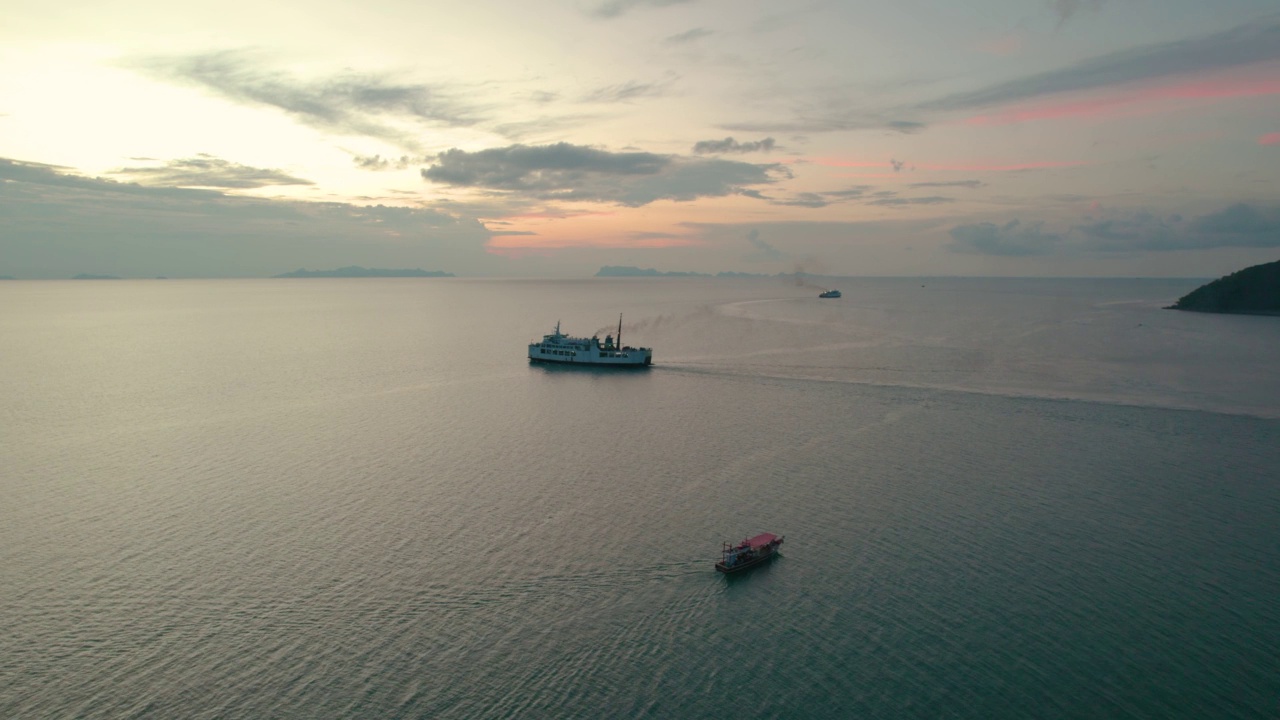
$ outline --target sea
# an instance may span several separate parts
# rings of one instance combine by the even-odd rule
[[[842,299],[819,299],[817,281],[764,278],[434,279],[47,280],[0,282],[0,718],[1280,718],[1280,318],[1199,314],[1161,309],[1203,281],[1150,279],[834,278]],[[526,346],[560,325],[569,335],[616,334],[620,315],[623,344],[653,347],[653,367],[623,372],[530,364]],[[723,544],[764,532],[786,536],[779,557],[739,576],[714,571]]]

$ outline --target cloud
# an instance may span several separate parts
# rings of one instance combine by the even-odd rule
[[[135,167],[112,170],[109,174],[145,185],[173,187],[189,187],[243,189],[285,185],[315,185],[310,181],[292,176],[279,170],[255,168],[231,162],[201,153],[195,158],[172,160],[160,167]]]
[[[1238,203],[1222,210],[1195,218],[1188,223],[1189,230],[1202,241],[1199,247],[1280,247],[1280,206],[1262,207],[1244,203]]]
[[[1043,223],[1038,222],[1025,225],[1015,219],[1001,226],[990,223],[959,225],[949,230],[952,241],[946,247],[955,252],[1003,256],[1024,256],[1049,254],[1062,239],[1060,235],[1042,232]]]
[[[80,176],[54,166],[0,159],[0,217],[5,218],[4,232],[0,232],[0,257],[5,259],[6,273],[23,277],[68,277],[84,272],[134,277],[218,277],[265,276],[301,267],[338,267],[355,264],[373,267],[419,267],[457,272],[493,271],[498,261],[484,253],[490,234],[477,220],[425,209],[260,199],[226,194],[216,190],[148,186]]]
[[[570,130],[590,124],[600,119],[601,115],[581,113],[556,116],[552,117],[539,117],[492,125],[493,131],[502,137],[512,140],[521,140],[526,138],[547,135],[561,135]]]
[[[637,207],[662,199],[682,201],[742,193],[743,187],[776,182],[770,173],[784,173],[785,169],[778,165],[745,163],[715,159],[689,158],[643,152],[614,152],[564,143],[542,146],[515,145],[472,152],[452,149],[436,156],[434,164],[421,171],[422,177],[433,182],[545,200],[605,202]]]
[[[1280,16],[1271,16],[1224,31],[1186,39],[1113,52],[1060,69],[1031,75],[976,90],[954,94],[920,104],[916,109],[928,111],[952,111],[1007,104],[1053,94],[1089,90],[1123,84],[1226,69],[1280,59]]]
[[[831,203],[821,194],[809,192],[802,192],[786,200],[770,200],[775,205],[814,208],[819,208],[827,206]]]
[[[942,197],[938,196],[929,196],[927,197],[904,198],[894,197],[886,197],[868,201],[868,204],[883,206],[900,206],[940,204],[954,202],[953,198]]]
[[[732,137],[727,137],[722,140],[706,140],[697,142],[693,148],[694,154],[768,152],[775,148],[775,138],[767,137],[758,141],[752,141],[740,143]]]
[[[1280,132],[1274,132],[1265,134],[1259,137],[1257,141],[1259,145],[1280,145]]]
[[[384,122],[388,120],[454,127],[472,127],[483,120],[479,109],[444,87],[417,83],[399,83],[381,76],[346,73],[325,79],[312,81],[302,80],[283,72],[266,69],[263,57],[244,51],[223,51],[182,57],[151,57],[132,60],[128,65],[159,78],[204,89],[241,104],[276,108],[305,124],[328,132],[380,138],[407,148],[417,148],[416,132]]]
[[[761,238],[758,229],[753,228],[748,233],[746,239],[756,250],[743,257],[746,262],[770,262],[782,260],[786,258],[786,254],[776,248]]]
[[[925,123],[913,121],[897,120],[886,122],[885,126],[889,129],[906,134],[916,133],[924,130],[927,126]]]
[[[979,180],[958,180],[954,181],[945,181],[923,182],[909,183],[908,187],[916,188],[933,187],[962,187],[972,189],[982,187],[986,184]]]
[[[1016,219],[1003,226],[987,223],[957,226],[950,231],[954,242],[948,246],[951,250],[991,255],[1040,255],[1052,253],[1103,253],[1161,252],[1226,248],[1280,248],[1280,206],[1261,206],[1249,203],[1237,203],[1222,209],[1187,220],[1179,214],[1160,216],[1144,211],[1116,211],[1106,217],[1094,218],[1072,226],[1063,234],[1043,232],[1043,221],[1023,225]]]
[[[582,103],[622,103],[629,102],[635,99],[647,97],[662,97],[675,79],[673,76],[663,83],[642,83],[634,81],[601,87],[590,91],[581,98]]]
[[[1101,8],[1105,0],[1051,0],[1050,4],[1054,12],[1058,18],[1058,26],[1060,27],[1068,20],[1082,7],[1098,10]]]
[[[782,121],[760,121],[752,122],[742,121],[722,124],[720,127],[727,130],[743,132],[791,132],[795,133],[834,132],[856,130],[888,130],[905,134],[912,134],[927,128],[925,123],[913,121],[890,119],[881,114],[859,111],[826,111],[814,113],[801,113],[797,119]]]
[[[905,165],[905,161],[901,161],[894,159],[890,159],[889,162],[893,169],[892,171],[896,173],[901,171]]]
[[[679,45],[688,44],[714,33],[710,30],[699,27],[681,33],[669,36],[662,41],[664,45]]]
[[[832,197],[847,199],[862,197],[872,187],[867,185],[858,185],[842,190],[825,192],[822,194]]]
[[[410,157],[406,155],[399,158],[384,158],[376,154],[372,156],[355,156],[354,161],[357,167],[361,169],[374,171],[397,170],[402,170],[407,168],[413,161]]]
[[[613,19],[622,15],[637,7],[644,6],[663,7],[680,4],[696,2],[696,0],[609,0],[609,1],[591,10],[590,14],[595,17],[605,19]]]

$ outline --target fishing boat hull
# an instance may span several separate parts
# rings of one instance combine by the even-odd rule
[[[736,545],[725,543],[722,549],[722,560],[715,565],[716,571],[728,574],[740,572],[761,565],[774,557],[783,542],[784,538],[770,533],[763,533],[752,538],[747,539]]]
[[[777,551],[771,551],[766,555],[739,564],[732,567],[728,567],[722,562],[716,563],[715,568],[718,572],[729,574],[733,574],[757,567],[770,561],[777,555]]]

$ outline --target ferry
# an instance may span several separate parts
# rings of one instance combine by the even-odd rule
[[[652,364],[652,348],[633,347],[622,344],[622,321],[620,316],[616,342],[613,335],[607,335],[603,343],[596,334],[589,338],[572,337],[562,333],[558,321],[553,333],[544,335],[541,341],[530,343],[528,347],[528,357],[531,362],[538,362],[617,367],[646,367]]]
[[[735,545],[725,542],[722,549],[722,560],[715,565],[716,570],[723,573],[734,573],[762,564],[773,557],[783,542],[784,537],[768,533],[763,533],[754,537],[746,539]]]
[[[838,298],[842,297],[840,290],[829,290],[821,293],[818,297],[823,298]]]

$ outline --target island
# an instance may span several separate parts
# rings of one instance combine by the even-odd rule
[[[632,266],[602,266],[595,276],[599,277],[712,277],[706,273],[670,271],[661,271],[651,268],[644,269]]]
[[[440,271],[428,271],[416,268],[412,269],[389,269],[367,268],[356,266],[348,266],[334,270],[318,270],[314,271],[302,269],[273,276],[275,278],[365,278],[376,277],[380,278],[427,277],[456,277],[451,273]]]
[[[1175,304],[1166,308],[1199,312],[1270,315],[1280,315],[1280,260],[1246,268],[1203,285],[1179,299]]]
[[[641,268],[633,266],[602,266],[594,277],[708,277],[751,278],[774,277],[766,274],[758,274],[728,271],[723,271],[713,275],[709,273],[678,271],[661,271],[651,268]]]

